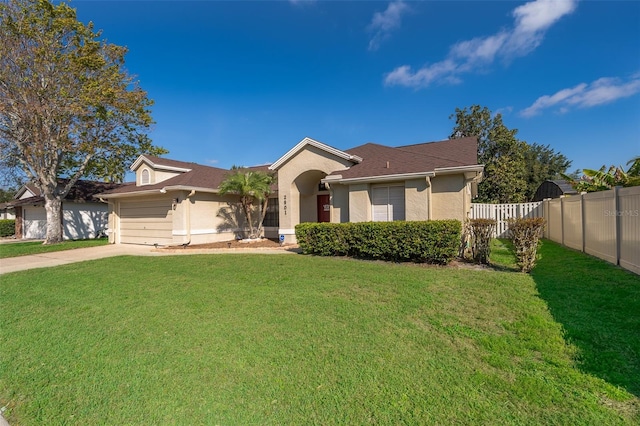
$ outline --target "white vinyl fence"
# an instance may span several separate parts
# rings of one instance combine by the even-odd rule
[[[529,203],[499,204],[488,204],[472,203],[470,218],[475,219],[481,218],[484,219],[494,219],[497,223],[493,238],[504,238],[508,237],[507,229],[508,227],[508,219],[515,218],[528,218],[543,217],[542,202],[531,202]]]
[[[496,238],[507,237],[507,220],[511,218],[526,217],[544,217],[546,222],[544,237],[566,246],[596,256],[640,275],[640,187],[618,188],[610,190],[546,200],[541,202],[514,204],[472,204],[470,218],[485,218],[497,220]]]

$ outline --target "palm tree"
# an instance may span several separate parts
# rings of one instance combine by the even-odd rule
[[[271,186],[275,180],[275,176],[261,171],[255,171],[233,166],[231,172],[219,186],[219,192],[221,195],[230,194],[235,194],[240,196],[240,204],[250,229],[250,238],[256,238],[262,231],[262,224],[265,214],[268,201],[268,197],[271,192]],[[260,206],[260,217],[258,222],[257,233],[253,221],[252,214],[256,205]]]

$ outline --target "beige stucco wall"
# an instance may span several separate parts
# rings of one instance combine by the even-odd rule
[[[405,219],[408,221],[421,221],[429,219],[429,193],[426,178],[421,178],[419,179],[409,180],[405,181]]]
[[[304,221],[317,221],[317,188],[322,178],[335,171],[345,169],[352,165],[350,161],[338,157],[311,145],[307,145],[278,168],[278,186],[280,219],[279,233],[285,235],[285,242],[295,242],[294,228],[297,224]]]
[[[197,192],[189,198],[187,191],[181,193],[174,217],[174,243],[182,243],[190,241],[195,244],[233,240],[237,237],[248,237],[249,231],[245,217],[239,205],[237,198],[231,195],[222,196],[213,193]],[[257,222],[260,207],[256,206],[253,212],[253,219]]]
[[[465,218],[470,200],[465,200],[470,197],[464,177],[461,173],[454,175],[444,175],[431,178],[432,206],[432,220],[447,219],[457,219],[462,221]]]
[[[339,184],[333,184],[331,187],[331,222],[338,223],[344,223],[349,221],[349,190],[348,186]]]
[[[372,220],[370,190],[370,185],[366,183],[350,184],[349,187],[349,222],[363,222]]]

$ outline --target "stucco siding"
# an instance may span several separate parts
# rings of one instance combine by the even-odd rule
[[[278,168],[279,225],[279,232],[285,235],[285,242],[295,242],[294,229],[299,222],[317,221],[317,202],[318,186],[323,178],[334,171],[348,168],[352,163],[313,146],[307,145]]]
[[[355,184],[349,185],[349,222],[363,222],[372,220],[371,217],[371,200],[369,190],[371,185],[365,183]]]
[[[417,179],[405,181],[405,215],[407,221],[420,221],[429,219],[428,202],[428,190],[427,183],[425,178]]]
[[[349,191],[347,186],[339,184],[335,184],[331,186],[332,192],[331,204],[332,204],[331,222],[336,223],[345,223],[349,221]]]
[[[449,175],[437,176],[431,179],[432,189],[432,219],[436,220],[447,219],[453,219],[464,220],[465,216],[465,206],[466,186],[463,175]]]

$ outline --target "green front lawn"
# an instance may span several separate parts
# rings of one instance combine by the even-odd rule
[[[39,241],[19,242],[4,243],[0,245],[0,259],[5,258],[29,255],[68,250],[72,249],[90,247],[108,244],[108,238],[101,238],[99,239],[95,239],[71,241],[64,241],[58,244],[46,245]]]
[[[532,275],[503,271],[484,271],[301,256],[237,255],[203,255],[164,257],[120,257],[0,276],[0,404],[12,425],[67,424],[518,424],[637,424],[640,420],[640,332],[640,288],[638,277],[603,263],[594,278],[591,259],[545,241],[539,266]],[[564,290],[562,276],[574,276],[571,290]],[[597,322],[596,330],[608,334],[590,337],[590,322]],[[606,315],[592,308],[601,296]],[[606,352],[602,361],[593,361],[596,352]],[[588,290],[577,286],[580,279]],[[563,263],[556,258],[575,259]]]

